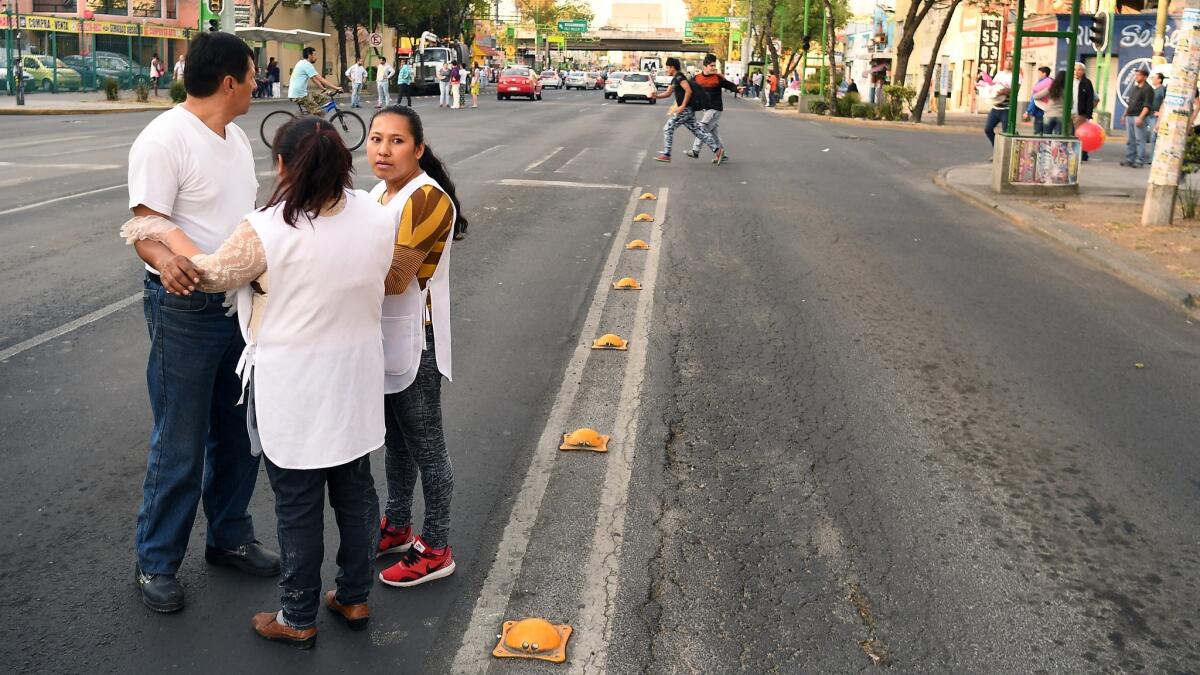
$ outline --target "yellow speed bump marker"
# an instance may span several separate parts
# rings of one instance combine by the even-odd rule
[[[491,654],[498,658],[521,658],[545,660],[554,663],[565,663],[567,642],[572,633],[572,628],[565,624],[553,624],[541,618],[527,618],[519,621],[505,621],[503,626],[501,639]]]
[[[650,214],[646,213],[642,213],[635,216],[633,220],[636,222],[653,222],[654,218]]]
[[[573,432],[564,435],[559,450],[584,450],[598,452],[608,452],[607,445],[611,437],[599,433],[592,428],[580,428]]]
[[[624,247],[628,250],[647,250],[650,248],[647,242],[640,239],[636,239],[631,241]]]
[[[613,283],[614,289],[625,290],[642,290],[642,286],[632,277],[625,277]]]
[[[624,351],[628,349],[628,342],[615,334],[606,334],[593,341],[592,349],[603,350],[619,350]]]
[[[658,198],[652,193],[647,192],[640,195],[640,200],[655,200]]]

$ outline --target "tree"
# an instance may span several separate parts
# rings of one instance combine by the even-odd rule
[[[944,0],[910,0],[905,16],[901,36],[896,46],[896,67],[892,79],[893,83],[903,85],[907,73],[908,63],[915,46],[915,35],[921,24],[934,6],[938,4]]]
[[[253,14],[253,26],[264,27],[278,8],[284,6],[294,7],[299,5],[299,0],[250,0]]]
[[[932,79],[941,45],[956,12],[963,0],[950,0],[949,4],[944,6],[945,14],[932,48],[929,64],[925,71],[922,84],[917,98],[912,110],[912,117],[914,122],[920,122],[930,91]],[[897,83],[901,83],[898,78]]]

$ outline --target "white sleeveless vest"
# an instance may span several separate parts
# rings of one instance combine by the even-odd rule
[[[390,266],[397,218],[360,191],[348,191],[345,209],[337,215],[317,217],[311,225],[302,217],[294,229],[283,221],[281,205],[246,216],[261,241],[267,257],[268,299],[261,325],[252,337],[249,332],[252,293],[247,286],[238,290],[238,316],[247,346],[239,366],[244,383],[252,382],[257,428],[264,454],[278,466],[291,469],[312,469],[342,465],[384,445],[383,348],[380,324],[385,277]]]
[[[401,295],[385,295],[383,306],[383,325],[385,360],[385,392],[389,394],[405,390],[415,380],[425,342],[425,312],[428,298],[432,311],[436,360],[439,370],[448,380],[452,380],[449,263],[453,231],[453,226],[447,234],[442,253],[434,273],[423,291],[415,277]],[[423,172],[397,193],[386,205],[398,220],[411,195],[422,186],[431,185],[444,192],[443,187]],[[377,201],[386,191],[386,182],[381,182],[369,194]],[[457,214],[451,202],[451,218],[456,220]]]

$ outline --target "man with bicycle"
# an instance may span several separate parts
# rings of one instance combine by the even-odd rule
[[[288,96],[290,100],[297,104],[309,114],[322,115],[324,102],[319,95],[308,91],[309,82],[314,81],[324,89],[341,91],[340,87],[330,82],[318,74],[313,64],[317,61],[316,51],[315,47],[305,47],[302,53],[303,57],[293,69],[289,85]]]

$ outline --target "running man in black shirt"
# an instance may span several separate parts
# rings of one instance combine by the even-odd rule
[[[654,158],[661,162],[669,162],[675,129],[683,125],[716,154],[714,164],[720,164],[723,158],[724,152],[712,135],[697,122],[695,112],[691,106],[693,93],[690,84],[685,76],[681,74],[681,64],[677,57],[667,58],[666,65],[668,73],[672,78],[671,84],[662,92],[657,94],[657,98],[666,98],[674,94],[676,102],[669,111],[670,116],[664,128],[664,150]]]
[[[695,82],[701,86],[707,95],[708,109],[701,111],[698,116],[699,124],[713,136],[718,146],[725,148],[718,131],[719,121],[723,111],[722,88],[736,93],[737,86],[718,73],[716,63],[717,57],[711,53],[704,56],[703,67],[703,72],[695,77]],[[684,152],[688,157],[698,158],[702,143],[698,137],[693,144],[691,150]],[[722,161],[729,159],[724,155]]]

